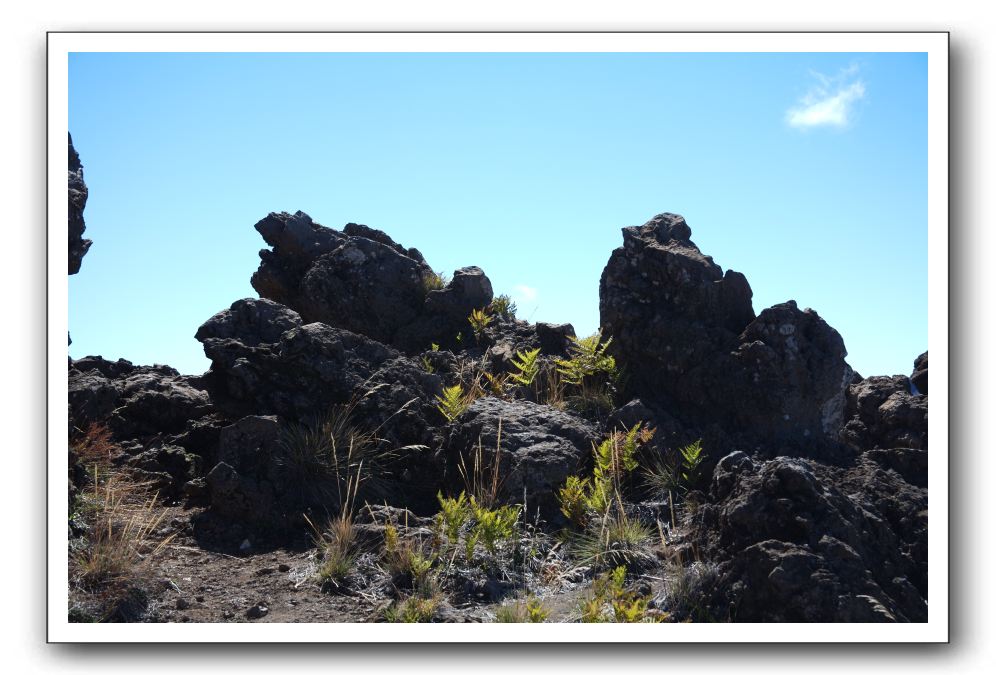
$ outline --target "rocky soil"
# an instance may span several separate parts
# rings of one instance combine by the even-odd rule
[[[789,300],[755,313],[745,275],[722,268],[699,250],[683,217],[667,213],[622,231],[622,246],[611,252],[600,282],[601,336],[579,340],[571,326],[520,321],[480,268],[467,265],[447,277],[434,271],[420,253],[363,224],[328,229],[299,212],[270,214],[254,225],[266,244],[251,283],[260,297],[239,299],[193,328],[212,365],[202,376],[183,376],[170,367],[88,357],[69,361],[69,618],[78,621],[621,621],[925,621],[927,617],[927,353],[917,358],[911,375],[860,377],[847,365],[843,338],[816,313]],[[82,239],[86,188],[78,155],[69,141],[69,272],[76,273],[91,241]]]

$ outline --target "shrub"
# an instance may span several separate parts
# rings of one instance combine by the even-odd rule
[[[687,488],[696,484],[701,478],[701,466],[707,456],[703,451],[700,439],[680,450],[681,460],[681,478]]]
[[[540,369],[540,365],[538,359],[540,352],[540,348],[523,351],[517,351],[516,358],[512,360],[512,365],[519,371],[510,374],[510,378],[518,384],[525,386],[532,386],[537,375]]]
[[[440,602],[440,596],[435,595],[428,597],[412,596],[396,602],[384,610],[384,617],[386,621],[393,623],[421,623],[430,622],[433,618]]]
[[[430,291],[441,290],[447,286],[448,282],[447,276],[443,273],[436,273],[431,271],[422,277],[422,284],[423,292],[427,295]]]

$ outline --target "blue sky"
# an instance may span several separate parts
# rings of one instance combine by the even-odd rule
[[[927,348],[927,56],[912,54],[87,54],[70,55],[70,127],[90,192],[85,216],[92,247],[69,285],[71,356],[95,354],[142,363],[167,363],[186,373],[201,373],[210,365],[193,336],[199,324],[238,298],[256,296],[249,282],[264,243],[252,226],[269,212],[303,210],[324,225],[340,228],[351,220],[382,229],[404,245],[418,247],[438,272],[473,264],[483,267],[497,291],[515,296],[523,319],[573,323],[580,335],[598,327],[598,280],[609,255],[621,242],[620,229],[668,211],[684,215],[700,248],[722,266],[744,272],[753,287],[755,311],[790,298],[815,310],[843,335],[851,365],[864,375],[910,373],[913,359]]]

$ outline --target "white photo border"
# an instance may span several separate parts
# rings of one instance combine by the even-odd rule
[[[231,643],[334,642],[382,642],[403,643],[472,642],[612,643],[616,642],[817,643],[941,643],[949,641],[949,400],[948,223],[949,163],[949,34],[940,32],[467,32],[49,32],[48,37],[48,115],[47,124],[48,272],[47,370],[48,402],[47,625],[49,642],[208,642]],[[66,336],[68,331],[68,280],[64,269],[67,257],[66,136],[68,129],[68,55],[73,52],[721,52],[920,52],[928,55],[928,343],[932,358],[929,479],[931,511],[928,545],[930,584],[929,621],[911,624],[780,624],[777,632],[758,624],[337,624],[333,632],[326,623],[296,624],[86,624],[68,623],[65,461],[67,436]]]

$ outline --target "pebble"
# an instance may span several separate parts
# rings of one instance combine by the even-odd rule
[[[252,607],[248,610],[246,614],[247,618],[252,619],[256,619],[261,618],[267,615],[269,610],[265,605],[261,604],[257,604]]]
[[[278,566],[278,571],[281,572],[287,572],[290,570],[290,566],[287,564],[283,563]]]

